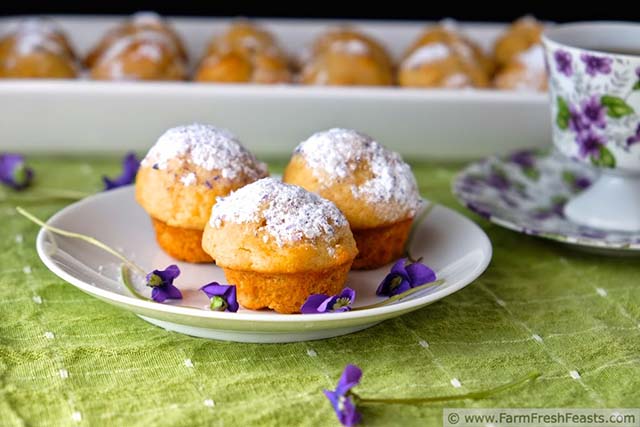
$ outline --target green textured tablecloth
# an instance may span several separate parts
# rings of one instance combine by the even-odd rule
[[[85,294],[54,276],[40,263],[33,246],[37,227],[15,214],[11,202],[0,203],[0,426],[146,426],[279,425],[334,426],[338,423],[321,390],[333,386],[347,362],[359,365],[365,373],[359,391],[368,396],[418,396],[461,393],[496,385],[535,369],[544,374],[536,383],[500,395],[489,400],[417,407],[381,406],[362,408],[364,425],[441,425],[442,407],[640,407],[640,270],[638,259],[588,255],[554,243],[525,236],[499,228],[473,216],[486,229],[494,245],[494,258],[487,272],[472,285],[434,305],[352,335],[316,342],[266,345],[209,341],[167,332]],[[38,176],[36,185],[92,191],[101,188],[100,175],[119,173],[117,159],[39,157],[31,161]],[[413,164],[424,196],[462,211],[450,193],[450,182],[461,165]],[[48,217],[62,207],[62,203],[30,203],[29,208],[39,217]]]

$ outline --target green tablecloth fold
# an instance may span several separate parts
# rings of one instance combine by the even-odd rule
[[[269,345],[243,344],[203,340],[167,332],[93,298],[58,279],[41,264],[33,247],[37,227],[15,214],[12,202],[0,202],[0,401],[0,426],[153,426],[274,425],[332,426],[338,424],[321,390],[333,386],[346,363],[355,363],[365,371],[359,391],[370,396],[417,396],[462,393],[506,382],[533,369],[544,373],[537,383],[482,401],[418,407],[382,406],[363,408],[364,425],[441,425],[442,407],[640,407],[640,266],[638,259],[585,254],[565,246],[504,230],[474,216],[489,234],[494,246],[494,259],[488,271],[472,285],[432,306],[352,335],[316,342]],[[118,159],[89,157],[36,158],[32,162],[38,176],[36,185],[91,191],[101,188],[101,174],[118,174]],[[450,193],[450,182],[461,165],[417,163],[413,165],[424,197],[460,210]],[[63,203],[26,203],[37,216],[48,217],[62,207]]]

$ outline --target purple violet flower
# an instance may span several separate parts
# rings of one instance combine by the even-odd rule
[[[584,52],[579,58],[585,63],[586,68],[585,69],[587,74],[591,76],[595,76],[599,73],[604,74],[609,74],[612,69],[612,59],[608,57],[591,55]]]
[[[517,164],[523,168],[531,168],[535,166],[535,154],[530,150],[519,150],[511,155],[509,158],[510,161]]]
[[[487,207],[485,207],[485,204],[471,201],[466,204],[468,208],[477,214],[486,219],[490,219],[492,215],[492,214],[491,210]]]
[[[597,127],[602,129],[606,127],[606,123],[605,116],[606,114],[604,106],[602,105],[598,96],[594,95],[589,98],[582,101],[581,105],[582,113],[582,117],[591,124]]]
[[[579,155],[583,158],[599,154],[599,148],[605,144],[604,137],[596,133],[591,130],[586,130],[588,131],[580,132],[576,137],[576,141],[579,146]]]
[[[170,265],[164,270],[154,270],[146,276],[147,287],[148,286],[152,288],[152,299],[157,302],[161,303],[168,299],[182,299],[182,295],[179,289],[173,285],[173,281],[180,275],[180,268],[176,265]]]
[[[639,80],[640,78],[640,66],[636,68],[635,72]]]
[[[557,71],[563,74],[569,78],[573,73],[572,61],[572,57],[570,53],[564,50],[560,49],[554,53],[554,58],[556,63],[556,67]]]
[[[331,403],[339,421],[344,426],[349,427],[354,426],[359,423],[361,419],[361,415],[357,412],[356,407],[350,392],[352,388],[359,384],[362,374],[362,370],[355,365],[348,364],[345,368],[339,380],[335,390],[324,390],[325,395]]]
[[[140,163],[134,152],[129,152],[123,159],[122,163],[123,169],[121,175],[113,179],[103,176],[103,180],[105,187],[105,191],[107,191],[134,183],[135,179]]]
[[[536,220],[546,220],[552,217],[557,217],[564,218],[564,207],[566,203],[566,200],[561,200],[563,201],[554,202],[551,206],[546,208],[540,209],[533,213],[533,218]]]
[[[355,300],[356,294],[355,290],[345,287],[340,294],[334,296],[330,296],[323,294],[316,294],[309,296],[301,308],[301,314],[314,314],[330,312],[343,312],[351,310],[351,308]]]
[[[380,284],[376,292],[377,296],[393,296],[404,292],[412,288],[432,282],[436,280],[436,274],[431,268],[419,262],[409,262],[407,258],[402,258],[393,265],[390,271]]]
[[[487,184],[492,187],[498,190],[504,191],[510,188],[510,183],[502,173],[492,172],[487,179]]]
[[[222,285],[217,282],[212,282],[201,287],[200,290],[205,293],[210,300],[210,309],[213,311],[222,311],[237,312],[239,308],[236,295],[236,286],[232,285]]]
[[[583,190],[591,186],[592,183],[590,179],[585,177],[577,177],[574,182],[573,185],[575,189],[579,190]]]
[[[0,153],[0,183],[1,183],[16,190],[22,190],[29,186],[33,178],[34,174],[33,170],[26,166],[24,156],[18,154],[6,153]]]
[[[472,193],[477,192],[481,188],[483,184],[481,180],[475,176],[469,175],[465,175],[461,181],[458,188],[463,192]]]
[[[569,127],[573,132],[579,133],[585,131],[589,129],[589,122],[585,118],[581,112],[575,105],[571,104],[569,107],[569,111],[570,115],[569,120]]]
[[[634,144],[640,142],[640,123],[638,123],[635,134],[627,138],[626,143],[627,143],[627,147],[629,147]]]

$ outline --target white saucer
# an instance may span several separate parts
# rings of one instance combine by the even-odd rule
[[[613,231],[608,229],[585,226],[575,222],[565,215],[564,205],[598,180],[598,171],[583,164],[573,161],[554,151],[523,150],[504,157],[492,157],[473,163],[458,175],[454,183],[453,191],[459,201],[470,209],[494,223],[512,230],[535,236],[554,240],[584,249],[608,254],[629,255],[640,255],[640,232]]]
[[[65,208],[49,219],[48,224],[64,229],[92,236],[117,249],[146,270],[162,269],[173,263],[178,264],[183,274],[174,283],[183,291],[184,299],[166,304],[145,301],[132,297],[119,280],[119,261],[107,253],[80,240],[61,237],[41,229],[36,242],[38,254],[46,266],[59,277],[86,292],[109,303],[135,313],[145,320],[166,329],[194,336],[231,341],[268,343],[302,341],[327,338],[347,334],[367,328],[385,320],[419,309],[463,288],[479,276],[489,264],[493,249],[487,236],[476,224],[450,209],[437,205],[416,229],[411,250],[414,257],[423,256],[423,262],[432,267],[445,282],[437,287],[415,294],[400,302],[387,306],[357,311],[308,315],[288,315],[267,311],[252,311],[241,308],[237,313],[210,311],[206,309],[208,301],[205,295],[197,289],[204,284],[214,281],[226,283],[222,270],[214,265],[199,265],[177,262],[168,256],[157,246],[149,217],[135,201],[132,186],[94,195]],[[347,285],[355,289],[357,294],[355,307],[367,305],[383,300],[375,295],[376,287],[389,271],[388,266],[377,270],[350,273]],[[146,294],[149,289],[140,289]]]

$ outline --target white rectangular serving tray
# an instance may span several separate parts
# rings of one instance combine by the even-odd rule
[[[120,152],[131,149],[145,151],[167,127],[194,122],[205,122],[230,129],[253,151],[261,155],[285,155],[313,132],[335,126],[354,128],[368,133],[385,145],[411,157],[442,159],[469,159],[526,147],[546,146],[550,140],[550,121],[546,94],[489,90],[450,90],[355,87],[319,87],[288,85],[236,85],[183,82],[100,82],[85,80],[0,80],[0,149],[27,152]],[[321,32],[345,21],[293,20],[267,19],[257,21],[275,34],[288,52],[297,54]],[[396,59],[429,22],[353,21],[354,26],[382,40]],[[111,27],[122,21],[125,17],[82,17],[54,16],[55,20],[64,27],[78,51],[83,54]],[[169,18],[185,40],[194,66],[211,36],[224,30],[231,18]],[[487,49],[504,28],[503,24],[459,24],[464,31]],[[17,18],[0,18],[0,29]]]

